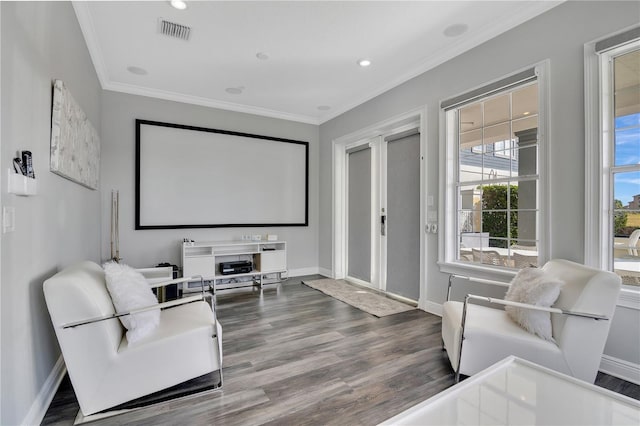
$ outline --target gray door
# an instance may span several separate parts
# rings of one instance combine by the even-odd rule
[[[367,282],[371,282],[371,149],[366,146],[361,149],[356,148],[347,152],[348,156],[348,216],[347,220],[348,234],[348,261],[347,270],[348,276],[360,279]]]
[[[401,135],[397,138],[387,138],[387,225],[386,233],[387,237],[387,268],[386,291],[398,295],[417,301],[419,299],[420,273],[420,134],[411,131],[409,135]]]

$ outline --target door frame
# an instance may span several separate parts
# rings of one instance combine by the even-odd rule
[[[379,137],[359,140],[353,143],[346,144],[344,147],[344,220],[344,276],[340,277],[363,286],[375,289],[380,289],[380,282],[379,267],[377,269],[374,261],[375,257],[374,248],[378,246],[377,242],[379,229],[379,225],[370,228],[370,233],[371,248],[370,277],[370,282],[348,275],[349,249],[348,241],[349,231],[349,223],[348,219],[349,215],[349,168],[348,151],[354,148],[361,147],[366,145],[371,151],[371,175],[376,177],[379,163]],[[380,203],[378,194],[380,193],[378,180],[372,180],[370,189],[371,193],[371,202],[372,206],[370,219],[372,224],[376,224],[377,212],[376,208]]]
[[[420,107],[332,140],[332,274],[335,279],[347,279],[348,251],[347,243],[348,233],[347,225],[348,203],[348,172],[347,149],[369,143],[372,149],[372,175],[378,177],[372,184],[372,222],[376,225],[372,227],[371,252],[372,258],[371,283],[350,279],[359,284],[386,291],[386,240],[380,236],[380,210],[385,201],[380,199],[382,185],[386,185],[386,156],[384,138],[417,127],[420,132],[420,221],[421,225],[420,240],[420,296],[417,304],[422,310],[427,299],[425,254],[427,253],[424,226],[426,222],[426,204],[427,176],[424,158],[427,154],[426,145],[426,107]]]

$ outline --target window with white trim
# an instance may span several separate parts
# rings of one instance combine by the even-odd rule
[[[541,141],[540,122],[541,88],[539,71],[537,67],[508,77],[442,103],[445,129],[444,149],[446,153],[445,175],[446,179],[444,222],[445,226],[441,260],[446,264],[507,270],[511,270],[539,264],[541,225],[540,215],[541,199]]]
[[[620,274],[624,288],[640,291],[640,36],[640,29],[635,29],[592,45],[593,52],[587,51],[587,67],[589,55],[597,57],[597,77],[599,89],[596,101],[591,109],[599,111],[597,136],[591,135],[593,141],[591,149],[597,147],[596,161],[588,162],[593,167],[586,172],[599,177],[599,181],[590,183],[597,188],[598,196],[593,199],[591,208],[593,212],[591,219],[586,221],[586,258],[592,264]],[[587,99],[593,98],[592,89],[587,85]],[[587,123],[587,133],[597,131]],[[595,233],[595,238],[588,233]]]

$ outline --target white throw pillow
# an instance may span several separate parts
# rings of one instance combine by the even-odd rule
[[[142,275],[130,266],[113,262],[108,262],[103,265],[107,287],[112,299],[115,309],[119,313],[158,304],[157,299],[146,280]],[[127,330],[126,336],[130,345],[148,336],[160,323],[160,309],[150,311],[119,317],[123,325]]]
[[[561,287],[564,283],[558,279],[548,276],[544,270],[536,268],[525,268],[520,270],[511,282],[510,287],[505,296],[505,300],[546,307],[552,306],[559,296]],[[554,342],[552,335],[552,326],[549,312],[540,311],[522,308],[507,306],[505,310],[508,316],[524,329],[530,333],[537,335],[546,340]]]

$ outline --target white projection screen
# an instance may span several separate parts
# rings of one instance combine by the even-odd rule
[[[138,119],[136,123],[136,229],[210,228],[219,227],[297,226],[308,226],[308,142],[299,141],[213,129],[165,123]]]

